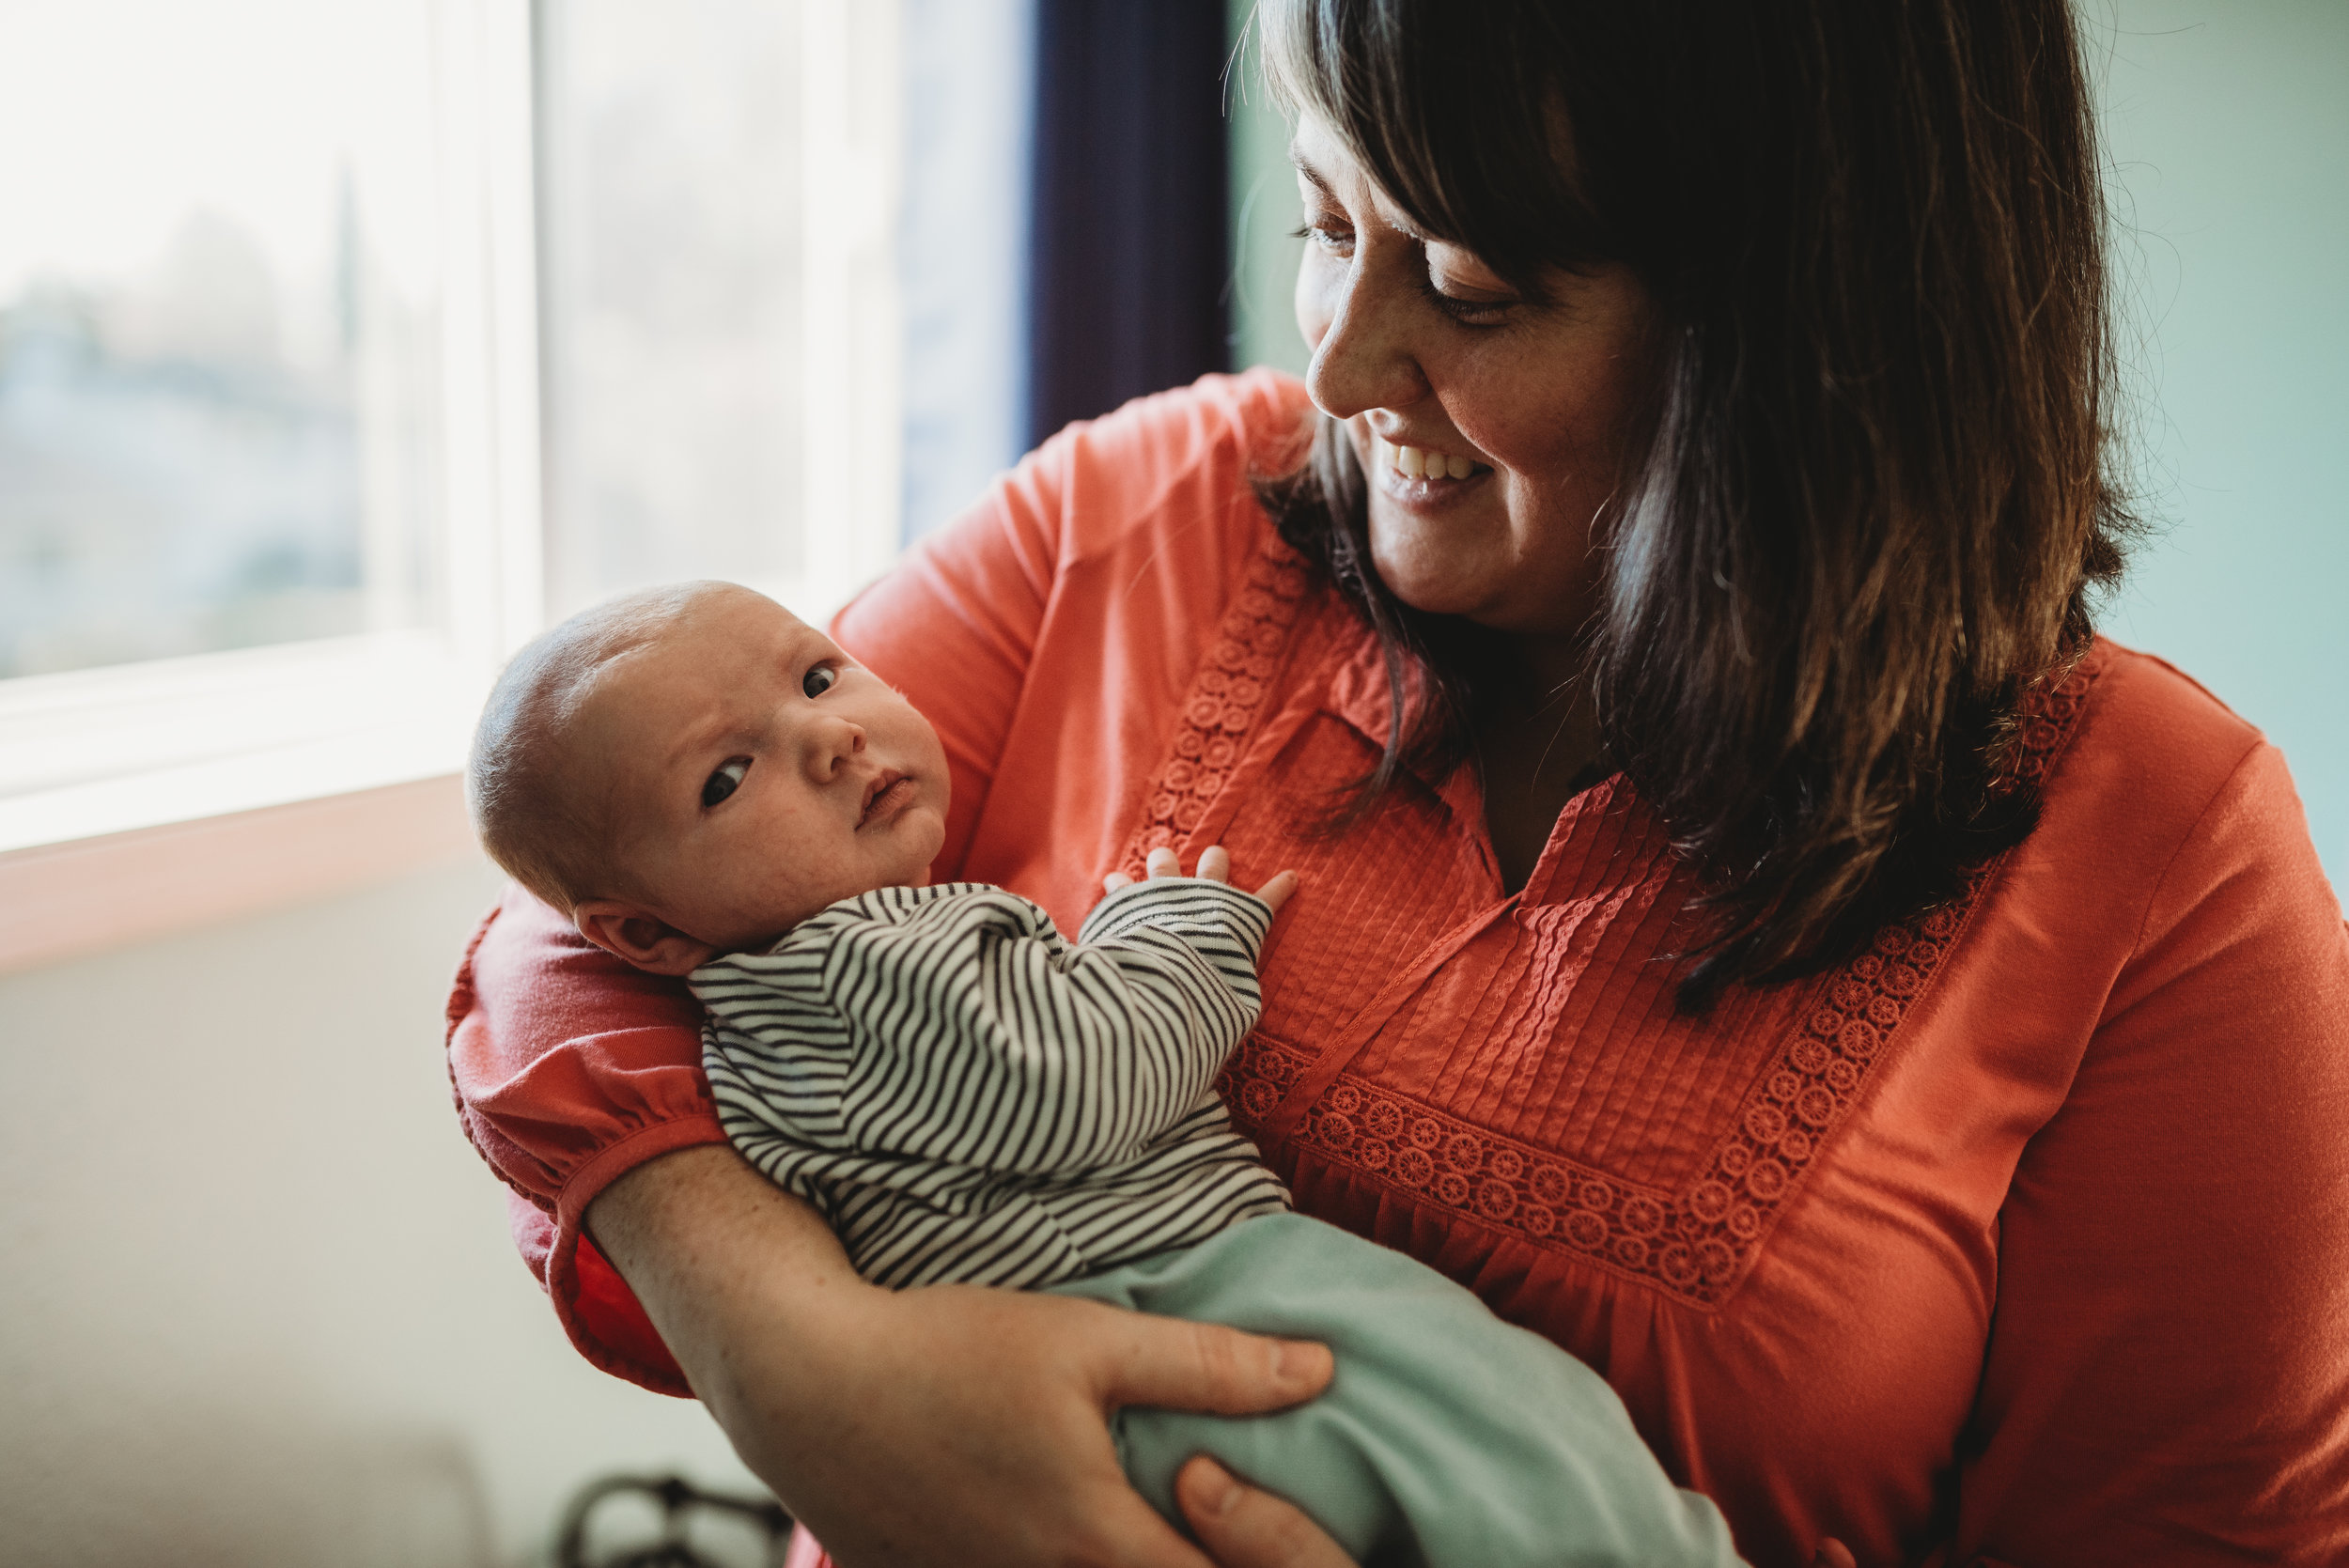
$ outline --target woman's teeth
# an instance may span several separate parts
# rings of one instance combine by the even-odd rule
[[[1374,438],[1375,455],[1377,465],[1414,479],[1466,479],[1474,472],[1475,465],[1465,457],[1406,445],[1396,445]]]

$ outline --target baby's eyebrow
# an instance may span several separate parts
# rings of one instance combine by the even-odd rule
[[[729,714],[719,713],[690,726],[680,733],[663,759],[663,769],[673,769],[692,757],[694,753],[709,752],[739,727]]]

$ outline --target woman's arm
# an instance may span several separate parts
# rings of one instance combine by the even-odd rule
[[[2000,1215],[1999,1294],[1974,1428],[1962,1445],[1956,1562],[2260,1561],[2317,1564],[2349,1560],[2349,941],[2279,753],[2255,742],[2218,787],[2160,877],[2063,1106],[2027,1147]]]
[[[1140,1568],[1212,1568],[1126,1484],[1106,1429],[1108,1412],[1128,1403],[1242,1415],[1283,1407],[1318,1393],[1331,1374],[1328,1351],[1067,1298],[958,1285],[893,1293],[863,1283],[815,1211],[780,1191],[726,1148],[692,1148],[641,1166],[614,1181],[588,1210],[588,1229],[631,1286],[690,1381],[750,1468],[850,1568],[931,1564],[1113,1563]],[[1246,1488],[1227,1508],[1207,1478],[1188,1478],[1184,1501],[1209,1509],[1202,1532],[1231,1568],[1319,1568],[1343,1562],[1320,1533]]]

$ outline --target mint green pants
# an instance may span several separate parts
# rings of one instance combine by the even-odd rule
[[[1672,1486],[1602,1377],[1541,1337],[1501,1322],[1471,1293],[1405,1255],[1301,1215],[1253,1218],[1204,1243],[1050,1289],[1127,1308],[1330,1344],[1337,1361],[1332,1386],[1313,1403],[1270,1416],[1231,1419],[1142,1407],[1121,1411],[1115,1424],[1121,1460],[1139,1491],[1178,1525],[1172,1483],[1180,1465],[1199,1452],[1305,1509],[1361,1562],[1456,1568],[1564,1568],[1568,1565],[1727,1565],[1738,1562],[1725,1521],[1708,1498]]]

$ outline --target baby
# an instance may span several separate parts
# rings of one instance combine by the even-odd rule
[[[643,970],[686,977],[708,1012],[704,1059],[723,1126],[748,1160],[825,1215],[865,1278],[894,1288],[949,1281],[1035,1288],[1331,1345],[1338,1370],[1320,1398],[1275,1416],[1232,1419],[1129,1407],[1115,1417],[1119,1456],[1139,1490],[1174,1521],[1174,1472],[1202,1451],[1304,1507],[1361,1561],[1479,1565],[1735,1563],[1728,1529],[1710,1501],[1665,1483],[1604,1380],[1540,1337],[1501,1323],[1470,1293],[1404,1255],[1292,1212],[1284,1188],[1229,1124],[1211,1081],[1260,1012],[1255,957],[1296,877],[1283,872],[1252,894],[1228,885],[1222,852],[1209,848],[1190,878],[1160,850],[1146,880],[1113,886],[1069,944],[1040,908],[997,887],[927,883],[944,837],[949,774],[936,733],[903,697],[769,598],[727,583],[695,583],[631,596],[577,615],[521,650],[493,691],[474,741],[469,782],[476,826],[490,855],[599,946]]]

